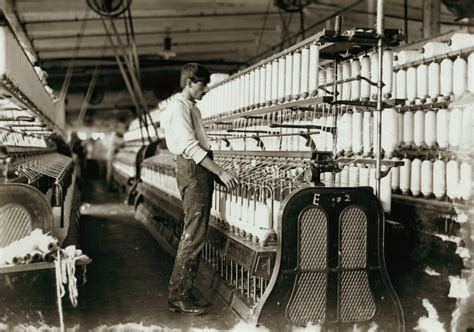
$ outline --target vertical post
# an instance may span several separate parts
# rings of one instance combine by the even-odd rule
[[[428,38],[432,36],[440,33],[440,20],[441,4],[440,0],[423,0],[423,20],[422,24],[423,30],[423,38]]]
[[[377,128],[377,134],[375,138],[376,170],[376,192],[377,198],[380,198],[381,169],[381,138],[382,108],[382,89],[383,67],[383,49],[384,27],[384,0],[377,0],[377,20],[376,18],[377,26],[378,44],[377,44],[379,64],[379,72],[377,86],[377,108],[374,113],[375,121]]]

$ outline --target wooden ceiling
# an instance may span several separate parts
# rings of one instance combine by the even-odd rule
[[[131,10],[135,37],[140,62],[143,90],[152,90],[159,99],[165,97],[177,88],[179,67],[185,62],[196,61],[207,64],[213,71],[232,72],[236,70],[293,44],[302,38],[301,29],[303,24],[306,37],[326,27],[332,28],[334,15],[339,14],[344,16],[343,28],[371,26],[374,22],[376,0],[313,0],[304,9],[302,14],[285,12],[277,7],[274,0],[132,0]],[[100,69],[97,85],[105,90],[124,90],[124,86],[100,17],[88,7],[85,0],[4,0],[10,3],[41,65],[49,74],[49,83],[55,90],[60,88],[75,53],[75,64],[70,91],[82,93],[87,87],[96,64],[100,61]],[[408,33],[409,41],[420,39],[422,34],[422,0],[408,0]],[[385,0],[386,27],[404,28],[404,0]],[[441,20],[441,31],[459,29],[454,16],[442,5]],[[114,19],[122,43],[127,43],[127,34],[122,16]],[[171,51],[177,55],[167,58],[163,56],[165,36],[171,38]]]

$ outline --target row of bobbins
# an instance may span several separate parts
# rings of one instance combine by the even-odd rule
[[[403,67],[396,71],[393,84],[395,97],[401,99],[406,99],[408,104],[417,104],[430,103],[462,97],[467,92],[474,93],[474,53],[461,56],[463,50],[474,48],[474,35],[463,33],[452,35],[448,43],[442,42],[428,42],[419,50],[404,50],[399,52],[396,56],[397,61],[395,63]],[[454,60],[446,55],[454,51],[460,51]],[[436,57],[432,62],[424,63],[424,59],[430,59]]]
[[[173,172],[160,167],[146,164],[142,167],[141,172],[141,178],[143,182],[172,194],[172,195],[176,197],[180,197],[180,195],[175,176]]]
[[[261,245],[265,245],[276,236],[276,215],[275,211],[279,211],[280,202],[267,195],[264,190],[257,189],[253,191],[248,187],[242,185],[240,189],[233,192],[228,192],[216,185],[214,193],[211,210],[211,218],[220,225],[223,226],[238,236]]]
[[[313,43],[275,59],[264,60],[261,64],[251,69],[235,75],[230,79],[212,88],[199,104],[203,117],[215,116],[221,113],[230,113],[260,107],[302,99],[318,95],[319,75],[319,46]]]
[[[447,160],[439,158],[437,159],[403,158],[404,164],[403,166],[393,168],[391,171],[392,175],[392,190],[395,192],[400,192],[405,195],[410,195],[415,197],[434,198],[441,200],[447,198],[454,200],[462,200],[467,201],[471,198],[472,164],[468,157],[462,160],[452,159]]]

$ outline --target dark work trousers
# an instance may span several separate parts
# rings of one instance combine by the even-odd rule
[[[214,175],[209,171],[200,165],[198,165],[192,160],[177,156],[176,163],[176,175],[178,187],[183,201],[184,217],[184,225],[169,286],[169,300],[186,300],[190,294],[194,280],[196,276],[199,262],[200,253],[205,244],[207,232],[212,199]]]

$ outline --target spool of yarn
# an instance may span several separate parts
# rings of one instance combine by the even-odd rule
[[[359,170],[359,186],[369,186],[369,168],[365,167],[360,167]]]
[[[255,218],[256,222],[258,228],[269,229],[273,228],[272,227],[272,222],[271,213],[270,209],[266,203],[257,201],[256,204]]]
[[[441,94],[444,98],[445,99],[449,99],[453,92],[453,63],[451,59],[447,58],[446,58],[441,61],[440,68],[440,77],[442,78],[440,81],[440,88]]]
[[[247,224],[246,228],[247,238],[248,238],[252,237],[248,235],[254,235],[256,226],[255,223],[255,209],[256,211],[255,205],[255,201],[252,197],[248,199],[249,205],[247,211]]]
[[[398,65],[404,65],[411,62],[418,60],[421,56],[420,52],[411,50],[403,50],[397,53],[397,61]]]
[[[468,73],[467,71],[468,81],[468,89],[470,93],[474,93],[474,52],[470,53],[467,59]]]
[[[341,186],[341,173],[339,172],[340,173],[335,173],[334,176],[334,185],[337,186]]]
[[[334,92],[334,85],[332,84],[335,80],[335,75],[334,68],[331,66],[327,66],[326,69],[326,84],[331,84],[327,86],[326,89],[329,93],[329,95],[333,96],[332,95]]]
[[[243,77],[241,74],[240,76],[236,78],[237,95],[236,104],[236,109],[239,110],[243,108],[244,100],[244,90]],[[264,89],[266,85],[266,81],[264,84]]]
[[[426,198],[428,198],[432,195],[433,191],[433,163],[429,160],[424,160],[421,165],[421,191],[422,195]]]
[[[379,76],[379,68],[378,53],[374,52],[370,54],[371,70],[371,76],[370,78],[372,82],[378,82]],[[370,94],[372,99],[375,100],[377,99],[377,87],[372,85],[370,87]]]
[[[225,208],[225,222],[231,226],[232,226],[232,213],[233,213],[232,209],[232,205],[233,199],[231,194],[227,193],[226,195]]]
[[[360,98],[361,80],[355,80],[350,83],[351,85],[351,90],[350,94],[351,96],[350,100],[359,100]],[[351,66],[350,71],[352,76],[354,77],[361,74],[361,64],[359,60],[357,59],[353,59],[351,63]]]
[[[421,110],[417,110],[414,115],[414,133],[413,140],[415,144],[415,145],[419,147],[424,145],[425,129],[424,130],[425,120],[425,113]]]
[[[449,125],[448,120],[449,122],[449,117],[448,110],[446,109],[439,109],[436,114],[436,120],[437,124],[436,127],[436,131],[437,143],[439,147],[443,149],[448,147],[449,141],[449,137],[448,133]]]
[[[247,73],[246,72],[243,76],[243,97],[241,109],[246,110],[249,105],[248,103],[249,99],[250,88],[249,83],[249,74]]]
[[[248,216],[248,211],[249,207],[248,205],[249,203],[247,198],[243,197],[241,199],[241,218],[240,216],[241,224],[241,229],[245,235],[248,231],[249,233]]]
[[[466,60],[460,57],[457,57],[453,64],[453,78],[454,76],[453,85],[453,92],[454,96],[459,97],[460,97],[466,92],[467,84],[467,64]]]
[[[436,136],[437,122],[436,113],[432,110],[430,110],[425,113],[425,135],[424,139],[425,143],[428,147],[432,147],[436,142]]]
[[[417,96],[423,104],[425,102],[427,97],[428,97],[428,68],[426,64],[420,64],[417,68]]]
[[[363,135],[362,133],[363,139],[363,154],[368,157],[371,153],[372,145],[372,136],[373,128],[372,115],[370,111],[364,111],[363,114]]]
[[[410,189],[411,177],[411,160],[407,158],[403,158],[404,164],[403,166],[400,166],[400,190],[401,190],[403,194],[408,194],[408,193]]]
[[[467,201],[471,198],[472,186],[472,166],[469,162],[463,161],[460,166],[460,191],[459,195],[463,200]]]
[[[271,62],[266,63],[266,80],[265,103],[267,106],[271,105],[272,101],[272,97],[273,73],[273,67]]]
[[[360,60],[361,64],[361,76],[370,79],[371,65],[370,61],[370,57],[366,55],[363,55]],[[369,100],[370,98],[370,87],[369,83],[363,80],[360,83],[360,96],[361,100]]]
[[[384,151],[386,157],[390,158],[395,150],[399,143],[398,134],[399,133],[398,126],[398,120],[397,113],[394,108],[387,108],[382,111],[382,129],[383,127],[381,138],[381,144]]]
[[[324,175],[324,180],[327,186],[332,186],[334,183],[334,174],[331,172],[325,172]]]
[[[345,165],[347,166],[344,166],[340,173],[340,182],[341,186],[349,186],[349,166]]]
[[[260,102],[261,96],[260,98],[261,85],[261,81],[260,77],[261,73],[261,68],[259,67],[255,69],[255,79],[254,77],[255,83],[254,82],[255,86],[254,107],[258,107]],[[225,100],[227,101],[232,98],[230,96],[232,95],[231,91],[234,91],[229,89],[229,87],[226,87],[227,91]],[[280,61],[280,63],[284,63],[284,61]]]
[[[420,50],[421,53],[424,58],[428,58],[439,55],[447,53],[452,49],[446,43],[440,42],[427,42]]]
[[[397,95],[397,89],[396,78],[396,74],[394,71],[392,74],[392,96],[396,97]]]
[[[411,104],[416,100],[417,94],[417,72],[416,68],[410,66],[407,70],[407,75],[406,73],[407,79],[406,78],[407,85],[406,89],[407,93],[407,98]]]
[[[454,107],[456,108],[451,109],[449,113],[449,127],[448,131],[449,135],[449,146],[452,148],[458,148],[461,142],[462,132],[463,126],[462,121],[463,113],[462,115],[462,110],[460,108]]]
[[[341,120],[341,126],[339,127],[341,132],[342,148],[343,149],[345,154],[352,152],[352,111],[348,111],[342,115]]]
[[[286,75],[286,58],[283,57],[279,59],[278,64],[278,92],[277,96],[278,102],[283,103],[285,100],[285,84],[286,78],[285,73]]]
[[[293,54],[289,53],[286,57],[285,72],[285,91],[286,101],[290,101],[292,100],[293,82]]]
[[[437,199],[442,199],[446,194],[446,164],[443,160],[439,159],[438,159],[434,162],[433,167],[433,193]]]
[[[337,66],[336,82],[337,81],[341,81],[343,77],[343,67],[342,63],[338,63]],[[343,83],[339,83],[335,86],[337,86],[336,90],[338,93],[338,99],[342,99],[344,97],[344,93],[343,88],[344,84]]]
[[[255,70],[252,70],[250,73],[250,98],[249,105],[252,109],[254,107],[256,103],[255,98],[256,91],[255,80]],[[220,100],[219,101],[223,102],[225,101],[225,97],[222,95],[216,99]],[[221,86],[217,87],[220,88]]]
[[[353,153],[357,154],[361,154],[363,152],[362,133],[363,121],[363,117],[362,112],[358,111],[355,107],[352,116],[352,149]]]
[[[318,82],[319,86],[326,84],[326,73],[324,69],[323,69],[322,73],[319,69],[319,64],[318,66]],[[321,96],[326,96],[327,94],[324,87],[320,87],[322,88],[318,88],[318,95]]]
[[[303,47],[301,50],[301,66],[300,73],[301,71],[300,92],[300,96],[303,98],[307,98],[309,95],[309,77],[310,73],[309,68],[310,56],[310,52],[309,47]]]
[[[342,84],[342,100],[347,100],[351,99],[351,82],[347,82]],[[348,61],[344,61],[342,64],[342,79],[347,79],[351,78],[351,63]]]
[[[396,98],[401,99],[407,99],[407,89],[406,82],[407,78],[406,75],[406,71],[402,69],[400,69],[396,74],[396,89],[397,93],[396,94]]]
[[[422,162],[420,159],[416,158],[412,161],[411,166],[411,173],[410,186],[410,190],[412,194],[412,196],[417,197],[421,192],[421,166]]]
[[[272,61],[272,81],[273,79],[271,94],[271,99],[273,104],[277,104],[278,102],[278,91],[279,89],[278,84],[280,80],[278,76],[279,72],[279,63],[278,59],[276,59]]]
[[[349,186],[358,186],[359,184],[359,168],[356,166],[354,165],[349,167],[349,178],[348,182]]]
[[[449,42],[450,48],[452,51],[456,51],[465,48],[474,46],[474,35],[467,33],[456,33],[450,38]]]
[[[436,62],[433,62],[429,64],[428,69],[428,94],[432,101],[435,102],[440,94],[440,64]]]
[[[318,45],[314,44],[313,43],[310,47],[309,62],[309,92],[311,96],[315,96],[318,94],[319,76],[319,49]]]
[[[393,50],[389,49],[388,49],[383,52],[383,55],[382,80],[384,84],[383,89],[382,87],[383,98],[388,99],[390,99],[392,95],[393,73]]]
[[[292,96],[294,100],[296,100],[300,98],[301,85],[301,51],[296,51],[293,55],[293,73],[292,92]]]
[[[383,209],[385,213],[390,213],[391,209],[391,173],[389,172],[385,176],[381,178],[380,185],[380,196],[379,194],[381,204]],[[386,171],[386,166],[382,166],[382,171]]]
[[[400,187],[400,166],[396,166],[398,167],[392,167],[390,171],[391,175],[391,185],[392,191],[395,191],[399,189]],[[390,160],[395,161],[400,161],[400,158],[396,157],[394,157]]]
[[[459,177],[460,173],[459,164],[456,160],[451,160],[447,162],[446,171],[446,176],[447,192],[447,196],[451,199],[455,199],[459,197]]]
[[[399,141],[399,143],[402,143],[403,142],[404,132],[403,115],[402,113],[397,113],[397,115],[399,126],[398,124],[399,131],[398,135]]]
[[[337,125],[336,140],[336,153],[340,154],[343,150],[344,138],[344,132],[347,126],[343,126],[346,122],[345,120],[343,125],[343,122],[342,116],[337,117],[336,127]]]
[[[474,109],[474,107],[472,103],[467,103],[463,110],[462,121],[462,127],[461,148],[462,150],[469,153],[472,146],[472,121]]]

